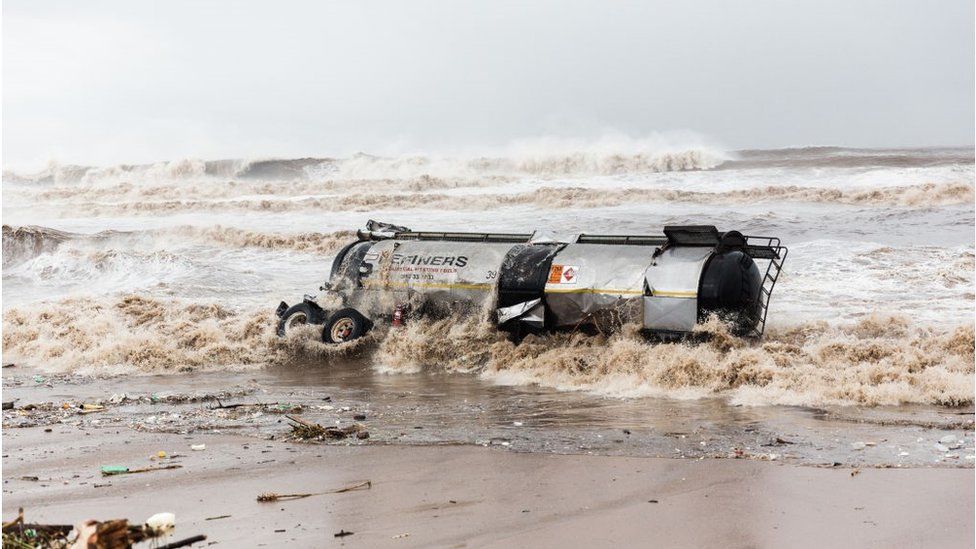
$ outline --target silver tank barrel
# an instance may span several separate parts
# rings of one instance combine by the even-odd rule
[[[774,238],[744,236],[734,231],[720,233],[712,226],[665,227],[665,235],[562,235],[555,238],[548,233],[416,232],[397,226],[372,222],[358,233],[361,241],[342,250],[333,269],[333,287],[344,295],[344,300],[368,316],[387,315],[397,303],[407,302],[448,307],[493,305],[499,325],[550,329],[571,328],[608,319],[618,323],[637,323],[649,331],[679,333],[691,332],[697,323],[713,313],[729,321],[735,332],[747,335],[762,335],[769,298],[787,252]],[[756,260],[768,262],[762,272]]]

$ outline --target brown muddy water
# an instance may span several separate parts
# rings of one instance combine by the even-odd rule
[[[533,157],[451,159],[435,157],[212,161],[184,160],[145,166],[58,166],[36,174],[3,173],[3,359],[17,366],[3,369],[4,429],[65,423],[88,429],[244,434],[258,438],[287,437],[286,411],[325,424],[364,423],[371,438],[337,444],[479,444],[515,451],[699,458],[742,457],[816,465],[973,467],[974,335],[973,149],[863,150],[816,148],[772,151],[565,151]],[[653,234],[667,224],[704,224],[782,238],[791,252],[772,299],[766,335],[760,343],[724,338],[705,344],[653,345],[626,333],[604,340],[562,335],[525,342],[517,347],[475,322],[412,323],[401,333],[378,332],[352,352],[329,350],[311,333],[305,342],[276,340],[272,312],[282,298],[292,304],[324,282],[335,251],[370,218],[427,230],[523,231],[556,227],[569,232]],[[84,402],[106,408],[81,413]],[[213,409],[219,402],[249,406]]]

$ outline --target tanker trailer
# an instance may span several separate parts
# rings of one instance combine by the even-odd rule
[[[279,336],[303,324],[323,324],[322,341],[335,344],[362,337],[377,323],[399,324],[407,316],[436,316],[456,313],[477,315],[486,313],[502,329],[519,337],[527,333],[555,330],[609,330],[624,323],[638,323],[647,334],[669,339],[689,334],[697,323],[715,313],[739,336],[760,337],[764,330],[770,296],[788,252],[778,238],[746,236],[737,231],[719,232],[713,225],[665,226],[662,236],[532,233],[421,232],[370,220],[357,234],[358,239],[340,250],[333,262],[329,280],[321,288],[323,300],[307,295],[301,303],[291,306],[282,301],[277,310]]]

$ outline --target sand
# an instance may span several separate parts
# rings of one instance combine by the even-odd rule
[[[327,445],[265,440],[231,434],[194,434],[142,433],[123,428],[84,429],[59,424],[46,433],[42,427],[6,429],[3,435],[3,516],[9,520],[22,505],[31,521],[57,523],[124,517],[140,521],[161,510],[177,513],[175,540],[201,533],[223,546],[247,546],[492,547],[646,546],[801,547],[844,546],[875,547],[972,547],[974,543],[974,470],[970,468],[857,469],[813,467],[735,459],[675,459],[519,453],[507,449],[466,446]],[[158,450],[183,456],[165,460],[183,465],[181,469],[107,478],[99,476],[100,465],[150,466]],[[257,494],[322,491],[370,479],[372,489],[272,503],[257,503]],[[205,451],[190,451],[190,444],[206,443]],[[342,538],[333,537],[341,529],[355,534]]]

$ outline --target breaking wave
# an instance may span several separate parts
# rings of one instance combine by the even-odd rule
[[[582,176],[703,170],[715,168],[731,157],[722,151],[703,148],[668,150],[633,150],[617,151],[583,146],[577,150],[553,152],[524,152],[511,156],[438,157],[425,155],[386,157],[360,153],[347,158],[314,158],[206,161],[197,159],[187,159],[149,164],[103,167],[51,164],[39,173],[25,174],[8,171],[4,173],[4,179],[12,182],[42,184],[82,184],[213,179],[229,179],[276,181],[347,179],[413,178],[422,176],[453,177],[502,176],[508,175],[557,176]]]
[[[510,177],[490,176],[474,178],[442,178],[422,175],[403,179],[357,179],[354,184],[348,180],[302,181],[273,182],[263,181],[215,181],[148,184],[119,183],[63,185],[42,188],[39,192],[35,192],[32,198],[42,201],[111,201],[150,200],[223,199],[250,195],[273,197],[289,197],[315,195],[327,193],[355,193],[366,187],[374,192],[419,192],[431,190],[488,187],[511,181]]]
[[[641,203],[669,202],[706,203],[718,204],[727,203],[797,202],[876,206],[928,207],[972,203],[976,194],[972,183],[957,182],[953,183],[928,183],[917,185],[858,190],[831,188],[788,186],[770,186],[723,192],[704,192],[667,189],[629,188],[611,190],[575,187],[544,187],[528,193],[451,195],[442,193],[416,194],[344,194],[331,196],[282,199],[276,198],[244,198],[225,200],[171,200],[116,203],[85,203],[76,206],[90,215],[146,214],[197,211],[247,211],[280,212],[309,210],[332,211],[359,211],[421,209],[477,210],[509,206],[528,206],[551,209],[609,207]]]
[[[850,325],[833,326],[821,321],[770,330],[760,343],[732,337],[714,320],[698,329],[712,335],[702,342],[654,343],[644,340],[633,326],[609,337],[562,334],[529,337],[516,346],[486,322],[454,318],[415,321],[398,330],[376,329],[368,338],[338,347],[318,343],[319,331],[313,327],[283,340],[274,335],[275,319],[270,310],[232,310],[216,304],[188,303],[129,295],[114,299],[75,298],[7,310],[2,317],[5,360],[24,358],[49,371],[85,373],[169,372],[190,369],[247,369],[279,364],[298,359],[319,361],[323,368],[336,356],[362,355],[384,372],[410,373],[423,369],[475,373],[500,384],[533,384],[627,398],[649,396],[692,398],[722,396],[737,404],[831,405],[888,405],[912,403],[956,406],[974,403],[974,331],[972,326],[943,329],[914,325],[904,317],[872,316]]]
[[[566,390],[581,390],[617,397],[657,396],[683,398],[725,396],[737,404],[828,405],[890,405],[912,403],[958,406],[972,404],[974,397],[974,327],[964,326],[947,331],[913,326],[904,317],[869,317],[853,325],[836,327],[818,321],[769,331],[759,344],[731,336],[715,320],[698,329],[712,334],[706,343],[648,343],[633,326],[609,338],[570,334],[531,336],[517,346],[504,339],[490,326],[448,321],[415,323],[406,329],[392,332],[380,345],[380,370],[391,372],[413,372],[425,367],[477,373],[498,383],[516,385],[534,384]]]
[[[89,255],[97,264],[103,259],[116,258],[128,252],[108,248],[109,244],[131,247],[135,240],[188,242],[232,248],[257,248],[269,250],[304,252],[328,256],[355,238],[355,231],[339,231],[328,233],[308,232],[288,234],[259,232],[217,225],[208,227],[182,226],[142,231],[103,231],[91,234],[74,233],[38,226],[13,227],[3,224],[3,267],[7,269],[42,256],[53,254],[67,243],[75,243],[97,245],[100,249],[89,250]],[[157,251],[152,253],[161,258],[166,252]],[[78,250],[71,250],[67,256],[78,255]]]

